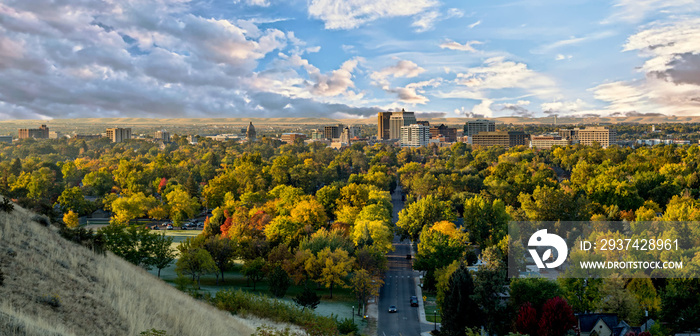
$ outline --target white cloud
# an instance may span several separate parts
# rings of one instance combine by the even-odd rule
[[[388,77],[390,76],[396,78],[412,78],[417,76],[426,71],[424,68],[420,67],[415,63],[411,61],[405,60],[399,60],[396,65],[384,68],[380,71],[373,72],[370,76],[374,84],[384,88],[388,87],[389,85]]]
[[[358,27],[363,24],[377,20],[381,18],[393,17],[412,16],[423,12],[438,4],[433,0],[311,0],[308,6],[308,12],[310,16],[324,21],[326,29],[350,29]]]
[[[588,42],[602,39],[610,37],[616,34],[614,31],[602,31],[579,37],[573,36],[569,38],[544,45],[532,51],[533,53],[540,54],[546,54],[560,48],[569,46],[573,46]]]
[[[469,25],[468,27],[471,29],[481,24],[483,22],[480,20],[477,21]]]
[[[641,21],[648,16],[661,12],[674,14],[695,12],[700,8],[700,4],[695,0],[617,0],[614,6],[615,8],[614,13],[601,23],[612,24],[622,21],[636,23]]]
[[[447,12],[447,18],[460,18],[464,16],[464,12],[461,10],[457,8],[449,8]]]
[[[526,64],[507,61],[502,57],[495,57],[486,60],[483,67],[477,67],[471,68],[465,73],[459,73],[457,83],[468,87],[478,89],[524,88],[529,89],[541,88],[554,86],[555,84],[553,80],[528,68]]]
[[[491,109],[491,105],[493,104],[493,100],[487,99],[483,99],[480,103],[472,108],[472,113],[485,116],[486,117],[493,117],[493,112]]]
[[[438,20],[440,14],[436,11],[430,11],[422,14],[417,17],[414,21],[411,26],[416,27],[415,32],[423,32],[434,29],[434,25]]]
[[[462,44],[452,41],[447,41],[440,44],[440,48],[442,49],[446,49],[464,51],[473,52],[477,52],[477,50],[471,46],[475,45],[479,45],[484,43],[483,42],[477,41],[469,41]]]
[[[543,111],[548,114],[570,114],[576,112],[580,112],[585,109],[589,105],[579,98],[574,101],[556,101],[544,103],[543,102],[540,106]]]
[[[677,19],[671,23],[656,23],[629,37],[623,51],[638,50],[641,56],[648,58],[638,70],[646,75],[643,79],[625,82],[621,81],[603,84],[591,89],[596,98],[607,103],[606,110],[616,112],[660,113],[678,115],[696,115],[700,107],[700,46],[697,42],[700,38],[700,19],[694,18]]]
[[[574,56],[571,55],[557,54],[555,58],[557,61],[570,59]]]
[[[254,6],[267,7],[271,4],[270,3],[268,0],[234,0],[234,3],[244,3],[250,6]]]

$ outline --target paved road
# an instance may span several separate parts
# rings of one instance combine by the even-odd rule
[[[393,243],[395,250],[387,255],[389,269],[386,273],[385,284],[381,289],[378,304],[379,313],[378,320],[378,336],[418,336],[423,331],[432,330],[431,325],[420,325],[418,313],[419,307],[411,307],[409,300],[411,296],[416,295],[415,280],[417,273],[412,270],[411,261],[405,258],[410,252],[409,240],[401,241],[396,236]],[[392,202],[394,209],[394,224],[398,218],[398,212],[404,207],[401,198],[401,190],[398,186],[392,197]],[[394,304],[397,308],[397,313],[388,313],[388,308]]]

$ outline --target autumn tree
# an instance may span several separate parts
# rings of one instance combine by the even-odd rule
[[[196,213],[200,206],[196,198],[190,196],[186,190],[182,186],[178,186],[166,195],[167,202],[170,210],[170,217],[175,225],[179,226],[183,220],[193,217]]]
[[[266,264],[264,259],[261,257],[259,257],[254,259],[245,261],[242,270],[243,275],[250,281],[252,281],[253,285],[253,289],[255,292],[257,283],[265,278],[265,273],[264,269]]]
[[[74,212],[70,209],[63,217],[63,221],[68,228],[75,228],[79,226],[79,221],[78,214]]]
[[[188,275],[192,275],[192,281],[196,281],[198,289],[200,286],[200,279],[202,275],[212,273],[218,272],[216,265],[210,254],[204,248],[194,248],[186,250],[184,253],[181,253],[179,258],[176,263],[176,271],[179,276]]]
[[[338,285],[345,287],[345,278],[351,270],[352,266],[354,263],[354,258],[349,256],[347,251],[340,249],[331,250],[330,248],[326,248],[317,254],[311,264],[316,264],[320,270],[318,274],[318,281],[330,289],[330,297],[332,298],[334,285]]]
[[[414,240],[418,239],[421,231],[426,226],[431,226],[435,223],[441,221],[452,221],[456,218],[451,209],[451,204],[446,201],[441,201],[435,198],[431,195],[428,196],[410,205],[399,212],[399,219],[396,224],[401,230],[402,236]]]
[[[425,286],[432,289],[435,285],[435,271],[450,264],[454,261],[462,258],[466,251],[467,235],[453,223],[446,221],[441,221],[430,227],[426,226],[421,232],[414,267],[417,270],[425,271]]]
[[[543,306],[540,320],[538,326],[538,335],[543,336],[559,336],[564,335],[575,327],[577,319],[568,303],[560,297],[557,297],[547,300]]]
[[[359,269],[355,271],[350,280],[350,285],[358,301],[358,316],[360,313],[360,307],[363,307],[366,314],[367,310],[367,303],[370,298],[379,296],[379,290],[384,283],[383,279],[371,275],[371,273],[363,269]]]
[[[129,196],[123,196],[118,198],[112,202],[111,207],[114,214],[111,222],[117,224],[126,224],[136,218],[144,216],[147,212],[157,204],[156,199],[152,196],[146,196],[144,193],[140,192]]]

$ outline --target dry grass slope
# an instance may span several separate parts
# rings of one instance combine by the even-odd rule
[[[45,227],[31,220],[33,214],[16,206],[12,214],[0,213],[0,267],[4,275],[4,285],[0,286],[0,335],[137,335],[141,332],[153,328],[166,331],[168,335],[250,335],[255,332],[256,322],[231,315],[194,299],[150,275],[145,271],[109,253],[105,256],[99,256],[84,248],[62,239],[53,227]]]

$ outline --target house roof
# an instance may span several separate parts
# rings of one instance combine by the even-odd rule
[[[602,320],[611,330],[618,325],[618,319],[616,314],[612,313],[602,313],[600,314],[579,314],[578,316],[580,332],[587,333],[591,332],[598,320]]]

